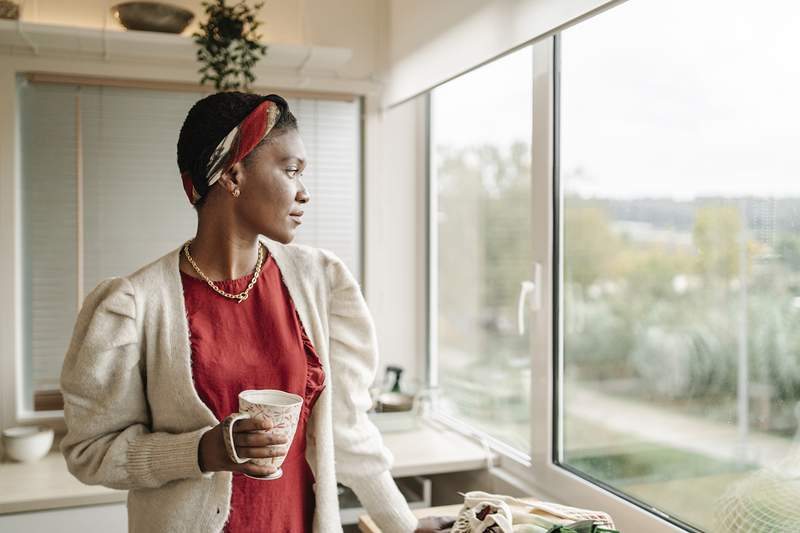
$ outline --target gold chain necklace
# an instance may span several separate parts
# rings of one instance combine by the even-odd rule
[[[191,256],[189,252],[189,247],[193,240],[189,240],[184,245],[183,250],[185,256],[193,268],[206,282],[214,291],[223,296],[228,298],[237,300],[237,303],[241,303],[247,299],[250,291],[258,280],[263,262],[263,249],[261,244],[259,243],[258,259],[254,271],[253,276],[245,290],[237,294],[232,294],[224,291],[217,287],[212,280],[207,277],[200,269]]]

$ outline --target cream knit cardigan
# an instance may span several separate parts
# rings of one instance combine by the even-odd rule
[[[192,378],[189,333],[179,270],[179,248],[128,276],[105,279],[84,299],[60,376],[67,433],[60,444],[70,472],[82,482],[128,490],[129,532],[221,532],[229,514],[232,480],[231,472],[201,472],[198,463],[198,444],[203,433],[220,423],[195,392]],[[308,421],[306,458],[315,477],[316,510],[313,522],[313,533],[341,533],[336,480],[352,489],[379,527],[386,533],[409,533],[418,525],[389,471],[394,459],[366,414],[372,402],[368,390],[377,373],[378,353],[372,318],[355,279],[339,258],[325,250],[262,239],[278,266],[304,326],[320,358],[326,374],[325,386]]]

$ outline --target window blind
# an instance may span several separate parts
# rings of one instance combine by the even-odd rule
[[[295,242],[316,246],[322,246],[336,252],[359,280],[360,274],[360,170],[360,147],[359,102],[289,99],[290,108],[297,118],[299,131],[305,145],[309,162],[302,178],[311,196],[309,206],[305,211],[303,224]]]
[[[76,313],[77,301],[77,280],[75,271],[77,262],[76,177],[76,123],[75,102],[77,91],[75,87],[23,84],[19,100],[20,105],[22,160],[21,200],[23,204],[22,247],[24,312],[25,379],[38,390],[47,390],[58,386],[59,363],[65,351]],[[27,409],[31,408],[32,395],[26,395]]]

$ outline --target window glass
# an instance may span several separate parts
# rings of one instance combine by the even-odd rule
[[[518,329],[518,300],[523,282],[531,279],[531,160],[532,52],[529,46],[458,78],[432,91],[430,147],[433,206],[431,229],[433,236],[431,272],[435,306],[433,310],[434,338],[442,411],[526,453],[530,451],[530,350],[527,324],[522,334]]]
[[[754,6],[741,0],[670,1],[631,0],[569,29],[561,35],[560,152],[561,239],[560,320],[563,369],[560,458],[565,465],[697,528],[724,532],[793,531],[800,528],[796,506],[800,492],[796,443],[800,413],[800,120],[799,4],[769,0]]]

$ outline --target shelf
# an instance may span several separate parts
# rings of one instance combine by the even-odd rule
[[[73,59],[91,59],[107,61],[126,61],[162,64],[195,62],[196,46],[190,36],[152,32],[89,28],[0,20],[0,53],[49,57],[69,57]],[[352,59],[353,51],[348,48],[277,43],[265,43],[268,47],[267,55],[259,61],[255,70],[260,71],[272,69],[314,71],[334,71],[347,64]]]

